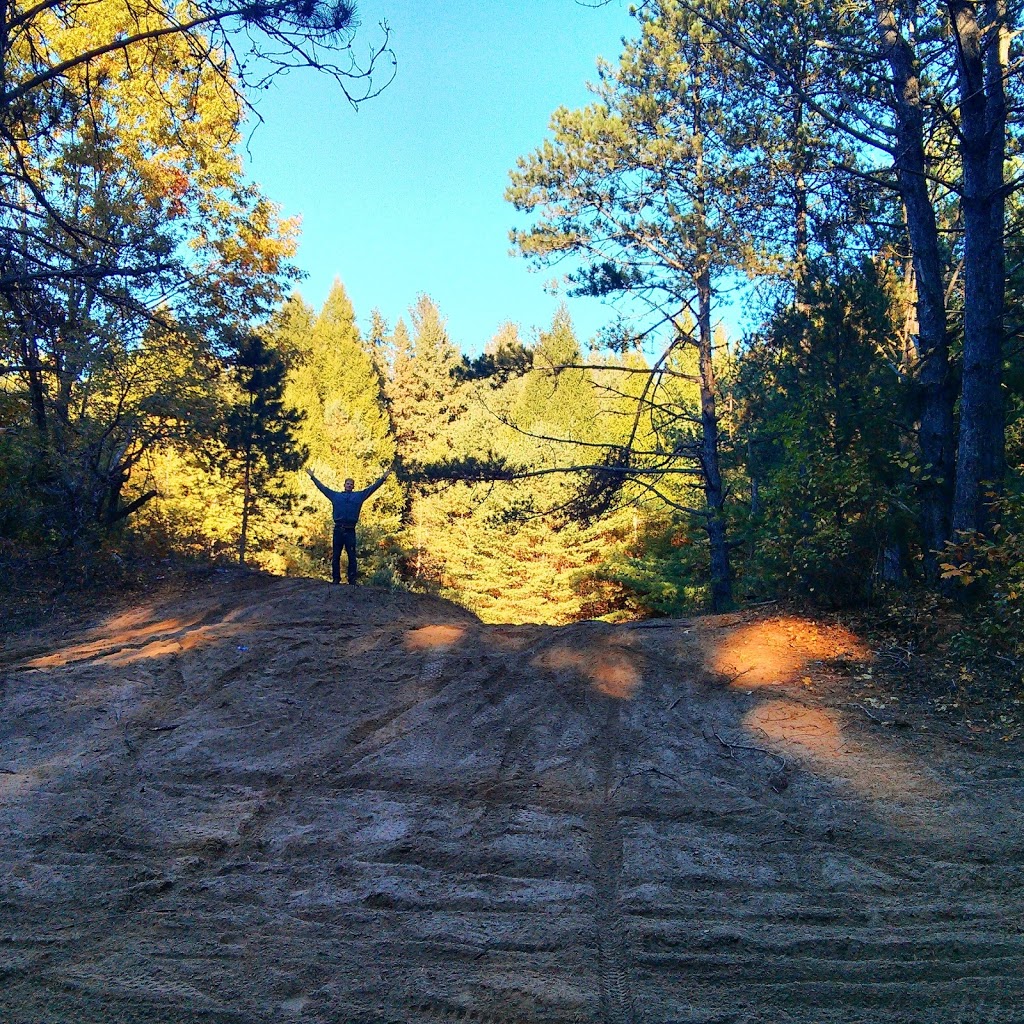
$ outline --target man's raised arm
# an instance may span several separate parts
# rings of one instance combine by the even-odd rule
[[[314,484],[324,495],[330,499],[335,492],[322,483],[314,474],[311,470],[307,469],[307,473]]]
[[[368,496],[377,490],[383,484],[394,468],[395,460],[393,460],[391,465],[387,468],[380,478],[366,488],[364,493]]]

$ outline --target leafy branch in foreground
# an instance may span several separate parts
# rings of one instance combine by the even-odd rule
[[[13,2],[0,5],[0,298],[13,301],[14,293],[41,282],[75,280],[110,283],[111,294],[138,273],[138,266],[120,252],[116,237],[60,203],[51,186],[69,138],[90,133],[93,146],[109,137],[125,155],[139,148],[140,137],[160,125],[164,144],[187,143],[201,123],[208,147],[214,138],[231,145],[236,127],[252,110],[249,95],[267,87],[272,77],[296,68],[310,68],[331,76],[353,106],[377,94],[395,74],[387,24],[382,24],[382,40],[360,60],[352,47],[356,23],[354,4],[342,0],[272,0],[256,3],[239,0],[192,0],[179,4],[155,0],[42,0],[38,3]],[[213,95],[226,114],[217,125],[206,117]],[[189,184],[187,177],[158,183],[165,195]],[[161,168],[164,155],[158,150],[138,154]],[[384,80],[374,72],[391,59]],[[150,274],[162,267],[166,260],[153,263]]]

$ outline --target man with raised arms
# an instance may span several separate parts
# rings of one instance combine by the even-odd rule
[[[393,467],[389,467],[380,478],[362,490],[355,490],[353,478],[346,478],[342,492],[325,486],[309,469],[307,472],[314,484],[332,502],[334,524],[332,554],[332,584],[340,584],[340,556],[343,547],[347,556],[347,579],[350,586],[356,583],[358,574],[356,548],[356,526],[363,503],[385,482]]]

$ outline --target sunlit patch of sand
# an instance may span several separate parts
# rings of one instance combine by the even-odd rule
[[[756,743],[766,744],[768,749],[787,760],[799,762],[817,773],[846,783],[868,799],[907,805],[938,800],[945,790],[934,776],[923,771],[921,765],[878,743],[845,735],[838,713],[783,699],[772,699],[756,705],[745,714],[742,723]],[[939,823],[920,818],[913,823],[915,828]],[[929,813],[920,809],[917,813]]]
[[[208,646],[221,639],[231,639],[236,637],[243,631],[241,626],[228,626],[223,623],[217,626],[189,631],[177,641],[168,641],[168,643],[178,643],[182,651],[189,651]],[[146,648],[153,656],[160,652]],[[156,648],[160,645],[152,645]]]
[[[498,650],[512,652],[523,650],[536,640],[536,627],[525,627],[521,628],[515,627],[501,626],[488,628],[486,636],[488,644]]]
[[[105,632],[127,636],[138,639],[172,629],[177,629],[196,624],[198,617],[155,619],[156,609],[150,606],[142,606],[113,616],[100,628]]]
[[[235,635],[241,630],[241,626],[192,627],[196,620],[167,619],[141,631],[114,632],[104,638],[60,650],[48,655],[38,657],[26,662],[24,667],[36,669],[58,668],[86,661],[92,661],[113,666],[122,666],[145,660],[160,658],[203,647]],[[159,639],[145,640],[159,634],[168,634]]]
[[[443,649],[450,647],[459,642],[464,637],[467,627],[449,624],[438,624],[418,628],[410,631],[405,636],[405,646],[411,651],[425,651]]]
[[[137,646],[144,643],[146,639],[162,634],[174,633],[195,624],[195,619],[169,618],[156,621],[140,622],[143,617],[138,615],[119,615],[92,632],[101,635],[96,639],[65,648],[48,655],[39,657],[26,663],[29,668],[48,668],[61,666],[84,660],[96,658],[131,645]]]
[[[758,731],[771,741],[795,748],[799,753],[814,760],[831,762],[847,753],[839,724],[829,712],[819,709],[806,707],[786,700],[771,700],[753,707],[744,717],[743,724],[748,729]]]
[[[722,638],[710,637],[712,648],[708,660],[710,668],[728,678],[731,686],[748,689],[794,682],[802,676],[812,662],[841,658],[865,661],[870,660],[871,653],[867,645],[854,634],[840,626],[826,626],[793,616],[774,618],[730,628]]]
[[[633,663],[623,654],[613,651],[582,650],[565,646],[555,646],[541,653],[532,661],[535,666],[553,671],[573,671],[587,679],[597,691],[607,696],[624,700],[631,699],[642,682],[642,676]]]

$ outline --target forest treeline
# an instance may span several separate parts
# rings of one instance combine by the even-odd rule
[[[938,594],[981,609],[993,637],[1016,635],[1024,572],[1020,487],[1020,5],[999,0],[932,5],[804,0],[743,3],[646,0],[618,59],[601,64],[589,106],[555,111],[547,138],[512,170],[507,197],[521,219],[511,241],[523,258],[611,310],[600,336],[580,340],[564,307],[536,336],[522,337],[513,311],[495,310],[496,336],[470,340],[479,357],[462,355],[430,296],[412,297],[409,311],[372,311],[365,332],[340,282],[319,311],[293,293],[296,229],[245,177],[238,150],[249,94],[279,68],[305,63],[331,72],[353,100],[373,94],[388,56],[386,37],[365,69],[345,63],[354,12],[345,4],[184,5],[103,0],[6,6],[0,108],[3,167],[0,231],[0,541],[7,560],[30,553],[121,552],[134,545],[262,565],[277,572],[322,573],[329,546],[328,509],[300,469],[307,465],[334,487],[349,475],[362,487],[397,457],[398,471],[365,509],[363,541],[371,581],[431,589],[459,599],[487,619],[550,621],[679,612],[793,595],[835,605],[865,602],[884,589]],[[746,329],[727,335],[720,319],[741,300]]]

